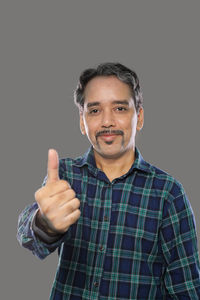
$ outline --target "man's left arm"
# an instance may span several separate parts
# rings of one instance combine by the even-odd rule
[[[161,237],[163,254],[166,262],[166,271],[164,277],[164,283],[167,291],[173,299],[200,299],[200,266],[198,253],[196,227],[194,215],[189,201],[182,188],[179,195],[171,201],[165,203],[163,213],[163,218],[161,232]]]

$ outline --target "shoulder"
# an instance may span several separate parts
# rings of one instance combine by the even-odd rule
[[[178,197],[181,195],[185,194],[185,192],[182,183],[177,179],[173,176],[167,172],[161,169],[154,165],[152,165],[148,163],[151,177],[153,182],[153,187],[155,188],[163,191],[163,197],[165,193],[167,197],[167,198],[172,200],[173,199]]]
[[[140,174],[139,177],[144,178],[140,181],[144,184],[145,188],[153,190],[153,192],[160,194],[162,196],[162,200],[165,196],[174,198],[184,193],[184,190],[182,184],[173,176],[167,172],[143,159],[142,155],[141,154],[137,148],[136,149],[136,160],[135,165],[138,170],[139,170],[138,174]]]
[[[161,201],[162,205],[163,217],[169,216],[169,211],[171,211],[171,214],[179,213],[183,211],[187,211],[188,215],[193,214],[192,208],[186,193],[182,184],[180,181],[170,174],[154,165],[148,163],[148,179],[145,186],[149,186],[148,194],[157,195]]]

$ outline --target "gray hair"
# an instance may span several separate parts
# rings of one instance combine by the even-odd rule
[[[97,66],[97,68],[91,68],[84,70],[80,76],[79,81],[77,87],[74,92],[74,101],[80,110],[84,107],[84,91],[87,84],[90,80],[98,76],[115,76],[121,81],[129,85],[134,102],[137,113],[139,110],[139,108],[143,106],[143,99],[138,77],[136,73],[125,66],[119,63],[112,63],[108,62],[110,63],[103,63]]]

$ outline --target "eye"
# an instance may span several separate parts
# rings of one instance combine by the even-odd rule
[[[125,107],[117,107],[116,110],[121,112],[122,111],[127,111],[127,108]]]
[[[94,110],[90,110],[89,113],[90,114],[94,114],[98,113],[99,110],[97,109],[92,109]]]

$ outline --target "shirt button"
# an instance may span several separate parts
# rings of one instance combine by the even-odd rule
[[[108,221],[108,217],[106,216],[104,216],[104,221]]]
[[[104,247],[102,245],[99,247],[100,251],[104,251]]]
[[[96,280],[94,283],[95,288],[96,287],[100,286],[99,285],[99,284]]]

